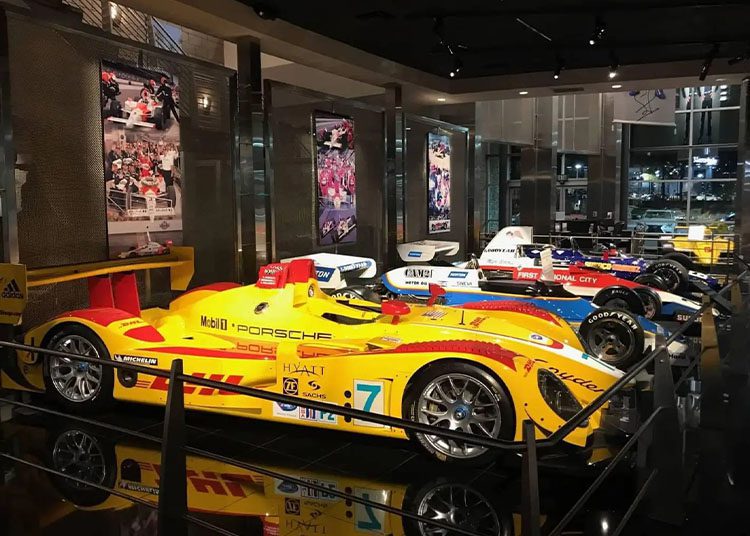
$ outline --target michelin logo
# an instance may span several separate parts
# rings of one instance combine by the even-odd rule
[[[115,354],[113,357],[115,361],[139,365],[143,365],[154,366],[158,365],[158,358],[140,356]]]

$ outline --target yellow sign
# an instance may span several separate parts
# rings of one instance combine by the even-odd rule
[[[0,264],[0,324],[9,325],[15,325],[19,323],[27,302],[27,285],[26,266],[18,264]]]

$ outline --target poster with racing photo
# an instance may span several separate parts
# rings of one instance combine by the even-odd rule
[[[313,115],[314,141],[316,150],[315,171],[318,208],[317,219],[318,245],[332,245],[355,242],[357,235],[355,161],[355,146],[354,123],[350,118],[315,111]]]
[[[427,138],[428,170],[428,234],[450,232],[450,222],[451,148],[449,136],[432,133],[428,133]]]
[[[106,197],[106,208],[110,258],[127,258],[168,253],[170,245],[182,244],[182,192],[183,180],[180,163],[179,92],[178,80],[172,74],[105,62],[101,63],[101,100],[103,127],[104,174]]]

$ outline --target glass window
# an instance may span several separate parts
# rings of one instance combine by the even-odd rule
[[[720,110],[715,111],[697,111],[691,114],[693,137],[692,144],[697,145],[717,143],[737,143],[739,135],[739,110]]]
[[[569,179],[584,179],[588,177],[588,158],[586,155],[568,154],[564,154],[558,153],[557,158],[557,172],[559,176],[564,176]]]
[[[510,212],[510,225],[520,225],[520,187],[510,187],[509,190]]]
[[[631,157],[630,166],[628,174],[629,181],[674,180],[679,180],[688,178],[688,150],[681,150],[679,151],[658,151],[632,152]]]
[[[732,179],[736,178],[737,168],[737,150],[733,148],[720,149],[714,148],[706,148],[704,149],[694,149],[692,159],[692,176],[694,180],[728,179]]]
[[[510,161],[509,167],[510,169],[510,173],[509,180],[521,180],[521,151],[520,147],[516,146],[511,146]]]
[[[640,125],[636,124],[632,125],[631,134],[631,147],[667,147],[679,145],[685,145],[689,142],[685,134],[685,128],[686,114],[676,114],[676,119],[677,127],[668,126],[646,125]]]
[[[557,211],[564,211],[566,218],[575,219],[582,219],[586,217],[587,213],[587,187],[568,187],[558,189]],[[559,194],[562,189],[562,195]]]
[[[689,222],[694,223],[704,223],[708,224],[720,221],[725,221],[727,217],[734,213],[735,205],[736,181],[704,181],[691,183],[690,194],[690,213]]]

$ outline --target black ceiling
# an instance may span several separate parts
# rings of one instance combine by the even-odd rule
[[[266,18],[274,17],[399,63],[448,78],[457,56],[463,66],[461,78],[541,71],[554,71],[560,61],[567,69],[609,66],[614,57],[621,65],[703,59],[715,44],[719,45],[717,57],[724,58],[746,54],[750,45],[750,0],[729,2],[609,0],[388,0],[348,0],[332,2],[312,2],[308,0],[244,0]],[[605,24],[606,30],[601,41],[591,47],[588,42],[598,19]]]

